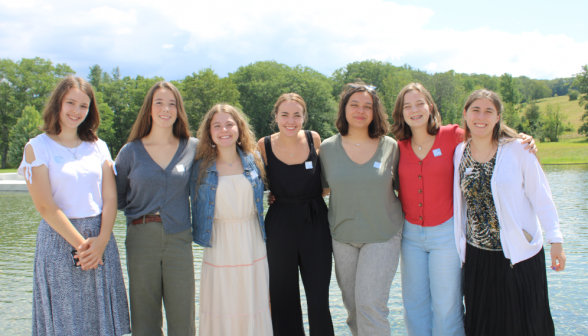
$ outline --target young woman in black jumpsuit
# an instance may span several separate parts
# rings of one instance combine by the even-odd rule
[[[270,294],[273,330],[275,336],[296,335],[305,335],[300,300],[298,271],[300,271],[307,299],[310,336],[325,336],[334,335],[328,300],[332,265],[332,244],[327,215],[328,209],[322,197],[321,168],[316,148],[320,145],[320,137],[314,132],[301,130],[300,127],[291,126],[287,129],[279,121],[280,133],[260,139],[259,144],[266,160],[266,170],[270,189],[275,200],[270,206],[265,219],[267,239],[267,251],[270,275]],[[309,149],[308,157],[304,161],[297,164],[286,164],[275,156],[272,145],[281,147],[280,137],[290,136],[296,144],[291,159],[297,151],[306,153],[306,144]],[[306,107],[301,97],[296,94],[284,94],[279,98],[273,111],[278,120],[280,104],[293,101],[300,107],[303,119],[306,113]],[[315,148],[313,132],[319,143]],[[282,145],[282,154],[286,147]],[[300,119],[296,123],[302,124]]]

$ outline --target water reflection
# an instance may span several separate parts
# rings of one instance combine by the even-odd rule
[[[562,231],[565,239],[565,248],[567,259],[567,269],[561,273],[556,273],[548,269],[548,276],[551,307],[558,335],[588,335],[588,244],[584,243],[588,240],[588,164],[575,166],[544,166],[559,213]],[[32,270],[37,227],[40,219],[28,194],[0,194],[0,335],[30,335],[32,290]],[[392,285],[389,304],[390,312],[390,321],[394,335],[406,335],[402,319],[402,305],[400,287],[400,277],[398,272]],[[330,303],[336,335],[349,335],[345,322],[346,314],[336,282],[333,269],[330,291]],[[124,250],[124,240],[126,232],[124,216],[119,212],[114,230],[120,250],[122,267],[126,271],[126,258]],[[198,295],[202,249],[194,245],[197,290],[196,299]],[[307,310],[302,284],[300,290],[303,297],[303,311]],[[305,313],[304,319],[307,329],[307,317]],[[126,272],[123,273],[128,288]]]

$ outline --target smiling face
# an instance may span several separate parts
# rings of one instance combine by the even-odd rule
[[[359,91],[361,92],[356,92],[351,95],[346,105],[345,110],[345,116],[350,128],[367,129],[373,119],[373,100],[370,94],[364,91]]]
[[[281,133],[288,136],[296,136],[300,130],[301,130],[304,118],[304,111],[302,105],[294,101],[290,100],[291,101],[286,101],[280,104],[277,111],[275,118],[276,118],[276,122]]]
[[[155,127],[167,128],[172,127],[175,122],[177,118],[177,103],[176,98],[172,91],[164,88],[160,88],[155,91],[153,97],[151,113],[152,120]]]
[[[482,98],[474,101],[464,113],[464,119],[473,137],[482,139],[483,138],[492,137],[494,128],[500,119],[495,105],[488,99]]]
[[[211,122],[210,131],[211,139],[217,146],[222,147],[227,147],[235,145],[239,138],[239,131],[237,123],[232,116],[228,113],[222,112],[217,112],[213,117]]]
[[[412,129],[414,128],[427,127],[429,120],[431,112],[431,107],[428,103],[424,94],[417,90],[413,90],[406,93],[404,96],[403,115],[405,123]]]
[[[77,128],[85,119],[88,113],[91,100],[89,96],[83,91],[77,88],[71,88],[63,98],[59,115],[59,122],[62,129],[68,128],[73,129]]]

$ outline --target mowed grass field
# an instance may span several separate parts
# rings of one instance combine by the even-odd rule
[[[0,169],[0,173],[16,173],[17,171],[17,169],[14,169],[10,168],[8,169]]]
[[[588,139],[585,137],[578,138],[562,139],[558,142],[550,142],[538,143],[537,146],[539,150],[538,156],[542,164],[577,164],[581,163],[588,164]]]
[[[581,117],[585,111],[583,107],[579,105],[578,100],[570,101],[568,96],[562,96],[558,97],[553,97],[541,99],[536,102],[542,112],[546,110],[547,105],[551,104],[555,110],[559,104],[560,110],[568,117],[566,124],[569,120],[576,130],[570,134],[565,134],[568,136],[580,136],[577,134],[577,130],[583,123]]]
[[[560,96],[541,99],[537,103],[543,113],[547,105],[551,104],[555,110],[559,104],[560,109],[567,117],[566,124],[569,120],[575,129],[574,131],[563,134],[558,142],[546,142],[538,144],[539,151],[538,155],[542,164],[573,164],[584,163],[588,164],[588,138],[577,133],[577,129],[583,124],[581,117],[585,111],[583,107],[578,104],[578,100],[570,101],[568,96]]]

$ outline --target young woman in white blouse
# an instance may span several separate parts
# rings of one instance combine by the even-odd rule
[[[454,159],[454,210],[455,238],[459,255],[464,264],[465,330],[467,335],[555,335],[554,326],[549,307],[542,232],[539,222],[545,231],[547,242],[551,244],[551,268],[555,271],[562,271],[565,267],[565,256],[562,246],[563,239],[556,209],[546,177],[536,156],[526,151],[520,144],[522,140],[516,132],[502,123],[503,106],[498,95],[490,90],[477,90],[467,99],[463,114],[466,141],[456,148]]]
[[[23,159],[18,172],[26,177],[28,188],[35,206],[43,218],[38,229],[34,266],[32,335],[120,335],[130,333],[128,306],[117,247],[112,230],[116,215],[117,199],[113,163],[106,144],[95,135],[100,119],[92,88],[89,83],[79,77],[66,77],[57,86],[46,106],[43,116],[43,133],[27,142]]]

